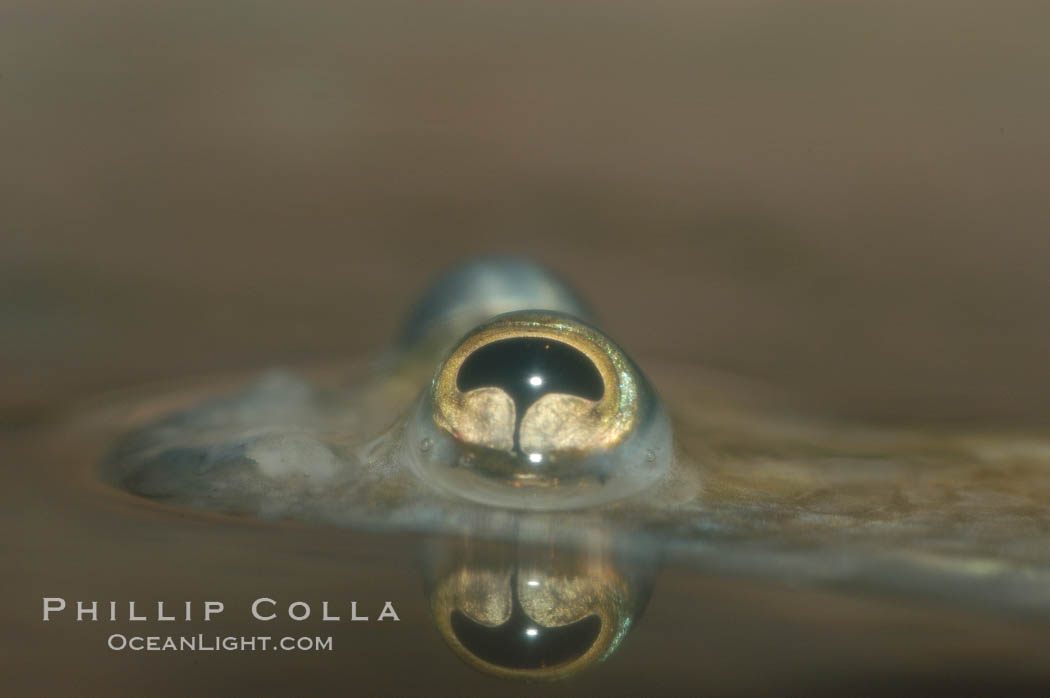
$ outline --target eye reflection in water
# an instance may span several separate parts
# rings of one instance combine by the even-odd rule
[[[658,565],[654,556],[628,549],[621,543],[615,551],[608,537],[600,531],[592,531],[584,539],[568,544],[519,543],[511,545],[469,538],[437,538],[430,540],[424,562],[424,583],[431,613],[440,634],[456,655],[471,667],[500,677],[538,681],[564,679],[609,658],[619,647],[645,607]]]

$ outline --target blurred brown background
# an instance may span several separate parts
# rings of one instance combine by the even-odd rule
[[[83,394],[173,375],[369,353],[391,338],[405,306],[439,268],[474,253],[516,251],[539,257],[569,276],[603,313],[608,328],[635,356],[689,360],[764,379],[847,414],[883,419],[1038,425],[1050,417],[1050,293],[1050,5],[1044,2],[881,2],[868,7],[829,2],[340,2],[91,2],[0,1],[0,414],[15,420]]]
[[[829,2],[556,0],[275,2],[0,0],[0,426],[26,425],[80,397],[153,379],[372,354],[392,338],[406,306],[439,269],[475,253],[520,252],[545,260],[573,281],[604,315],[606,328],[643,362],[686,361],[755,377],[846,415],[883,420],[1046,427],[1050,417],[1050,4],[1046,0]],[[430,624],[413,561],[413,543],[332,530],[228,521],[154,508],[98,487],[93,467],[109,444],[101,433],[74,440],[46,428],[10,431],[0,551],[14,573],[3,576],[1,635],[16,693],[159,694],[281,690],[290,682],[348,692],[526,693],[474,673],[451,658]],[[1045,626],[937,608],[705,578],[670,570],[622,654],[578,683],[531,688],[549,694],[695,693],[701,681],[715,694],[915,692],[1045,694]],[[149,657],[106,651],[102,626],[41,624],[37,615],[41,595],[107,599],[247,598],[268,593],[280,598],[397,599],[405,622],[397,630],[347,631],[338,658],[305,654]]]

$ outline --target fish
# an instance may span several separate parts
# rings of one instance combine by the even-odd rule
[[[471,261],[437,279],[413,307],[392,346],[354,370],[275,371],[224,395],[183,388],[145,400],[168,410],[146,409],[99,465],[99,478],[109,486],[181,508],[380,532],[421,532],[433,536],[423,573],[434,620],[452,651],[477,669],[507,678],[562,679],[613,654],[644,608],[663,557],[668,554],[705,573],[777,580],[795,586],[943,600],[973,609],[1046,621],[1050,616],[1050,441],[1045,435],[884,427],[779,408],[775,400],[756,400],[744,383],[720,380],[701,369],[636,361],[599,327],[597,316],[568,283],[534,262],[513,257]],[[492,552],[508,541],[516,544],[515,554]]]
[[[194,404],[129,431],[100,467],[105,482],[142,496],[197,509],[379,529],[457,530],[463,521],[489,517],[489,526],[497,533],[520,512],[582,512],[612,524],[645,523],[650,505],[641,505],[643,492],[665,504],[695,490],[698,479],[690,461],[675,456],[669,416],[656,391],[637,364],[616,343],[596,327],[589,311],[567,284],[533,262],[499,258],[468,264],[437,281],[412,311],[394,347],[375,361],[363,375],[346,385],[319,385],[288,371],[272,371],[242,390]]]

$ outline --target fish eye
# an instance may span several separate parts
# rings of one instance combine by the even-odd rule
[[[656,394],[640,370],[613,341],[592,326],[570,316],[548,311],[519,311],[498,316],[469,333],[450,351],[411,415],[406,432],[407,459],[418,476],[454,494],[487,504],[534,509],[563,509],[606,502],[635,493],[657,482],[670,469],[671,437],[669,421]]]

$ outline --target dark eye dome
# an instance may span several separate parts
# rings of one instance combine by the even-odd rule
[[[591,315],[590,309],[567,283],[547,268],[530,260],[511,257],[493,257],[476,260],[453,269],[432,282],[410,314],[401,333],[401,345],[412,346],[436,334],[449,333],[449,342],[482,322],[498,314],[526,308],[544,309],[566,313],[587,320]]]

